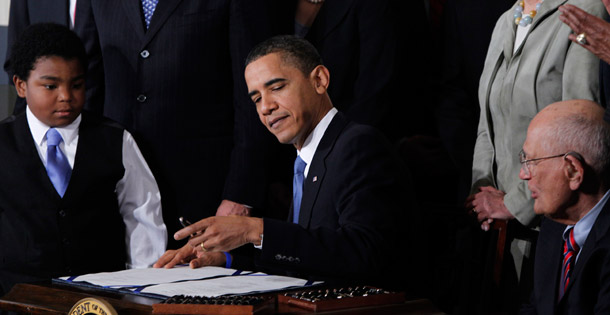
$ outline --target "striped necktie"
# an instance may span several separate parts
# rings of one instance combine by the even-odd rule
[[[55,128],[50,128],[47,132],[46,136],[47,138],[47,166],[46,164],[47,173],[58,194],[63,197],[68,185],[71,175],[71,168],[67,159],[59,147],[59,145],[63,140],[63,138]]]
[[[569,284],[571,274],[574,267],[576,258],[579,250],[580,249],[574,238],[574,230],[572,225],[564,234],[564,238],[565,240],[564,245],[563,256],[562,273],[561,282],[559,290],[559,299],[562,298]]]
[[[303,189],[304,174],[304,170],[307,165],[298,155],[295,160],[294,166],[293,189],[293,223],[298,223],[299,216]]]
[[[142,6],[146,28],[148,29],[154,12],[158,3],[159,0],[142,0]]]

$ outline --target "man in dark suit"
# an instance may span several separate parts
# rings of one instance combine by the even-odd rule
[[[419,58],[411,58],[421,50],[414,49],[402,51],[403,55],[397,55],[397,35],[393,27],[396,20],[394,7],[390,0],[373,1],[357,0],[333,1],[285,0],[269,0],[272,5],[274,31],[278,34],[292,34],[306,39],[314,45],[320,54],[325,65],[333,75],[333,83],[329,88],[329,93],[335,107],[356,122],[375,126],[385,132],[388,137],[398,137],[412,128],[413,124],[400,123],[400,131],[397,125],[388,123],[392,117],[390,111],[395,110],[395,114],[402,114],[404,109],[417,110],[401,102],[393,102],[399,94],[417,91],[413,82],[398,89],[392,83],[395,79],[423,75],[417,67],[410,67],[408,77],[401,70],[397,70],[398,65],[403,65],[403,61],[411,62]],[[406,22],[403,18],[399,30],[408,29],[410,34],[419,31],[413,27],[417,18],[425,21],[423,2],[417,4],[409,2],[409,8],[413,14]],[[404,122],[406,115],[396,118]],[[419,117],[413,121],[423,119]]]
[[[165,221],[171,234],[179,228],[178,217],[183,216],[192,221],[217,214],[242,214],[250,212],[246,205],[256,208],[261,205],[266,183],[264,142],[271,140],[261,127],[253,122],[256,113],[247,99],[243,73],[243,62],[248,51],[258,40],[266,37],[264,7],[259,0],[168,1],[164,0],[78,0],[91,2],[92,14],[98,32],[105,73],[106,90],[103,114],[126,126],[138,141],[160,187]]]
[[[194,238],[179,252],[167,252],[155,265],[170,267],[181,261],[199,257],[191,262],[192,267],[210,264],[227,266],[232,255],[215,252],[229,250],[251,242],[261,248],[255,260],[255,267],[316,279],[368,281],[375,283],[399,282],[401,275],[412,274],[407,271],[414,259],[402,259],[416,220],[405,220],[406,213],[415,209],[409,186],[409,177],[405,169],[398,161],[389,144],[379,132],[370,127],[351,122],[334,108],[327,92],[331,77],[313,46],[305,40],[290,36],[278,36],[270,39],[255,47],[248,57],[245,75],[250,97],[255,104],[260,120],[281,143],[295,145],[298,155],[295,165],[294,198],[288,223],[266,218],[236,217],[214,217],[202,220],[176,233],[175,237],[180,240],[197,231],[204,231]],[[242,268],[240,257],[233,258],[233,267]]]
[[[103,67],[100,54],[93,55],[93,51],[99,51],[94,22],[90,18],[90,6],[89,1],[71,0],[11,0],[8,30],[7,51],[4,67],[9,76],[9,82],[13,82],[13,75],[10,57],[13,44],[21,33],[30,25],[38,23],[50,22],[70,27],[79,37],[83,42],[88,55],[87,84],[87,101],[84,108],[101,114],[104,94],[103,83]],[[24,98],[18,97],[15,104],[14,113],[24,112],[26,104]]]
[[[535,200],[534,211],[545,216],[538,239],[534,273],[534,289],[531,304],[523,309],[521,313],[556,314],[605,314],[610,312],[610,206],[608,193],[610,164],[610,125],[603,120],[604,109],[591,101],[571,100],[550,105],[536,115],[529,126],[526,140],[523,146],[521,178],[528,181],[528,186]]]

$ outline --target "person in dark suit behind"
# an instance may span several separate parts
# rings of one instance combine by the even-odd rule
[[[161,190],[165,221],[171,234],[179,229],[178,217],[183,216],[192,221],[216,214],[248,214],[251,208],[263,208],[266,185],[266,144],[272,141],[261,126],[253,122],[256,112],[249,104],[243,79],[243,60],[253,45],[267,37],[266,18],[261,0],[211,0],[207,1],[165,0],[78,0],[91,2],[92,14],[99,38],[105,73],[105,105],[102,114],[126,126],[135,137],[158,182]],[[180,245],[170,242],[170,247],[175,248]]]
[[[603,120],[604,109],[592,101],[580,100],[570,100],[549,105],[535,116],[529,127],[521,155],[522,168],[519,175],[521,179],[528,181],[528,186],[534,200],[534,212],[546,216],[541,225],[535,258],[534,287],[531,303],[522,309],[523,314],[610,314],[610,207],[609,199],[610,161],[610,125]]]
[[[11,0],[8,29],[7,50],[4,69],[9,74],[9,83],[13,81],[12,63],[10,57],[10,49],[20,34],[30,25],[38,23],[50,22],[70,27],[79,37],[83,41],[88,57],[87,82],[87,100],[85,104],[85,109],[101,114],[104,96],[103,81],[103,67],[100,54],[93,56],[92,52],[99,50],[95,45],[99,45],[93,22],[90,18],[90,6],[88,1],[66,0]],[[16,114],[24,111],[26,106],[25,98],[17,97],[14,112]]]
[[[81,110],[85,101],[85,76],[87,65],[85,50],[77,35],[64,26],[50,23],[29,26],[14,44],[11,57],[15,84],[18,94],[27,100],[26,111],[10,117],[0,123],[0,233],[0,296],[16,283],[48,280],[54,277],[133,268],[146,268],[156,261],[166,249],[167,232],[162,219],[158,187],[132,136],[116,123]]]
[[[382,130],[389,136],[398,136],[397,132],[391,132],[389,128],[396,126],[389,123],[391,106],[395,105],[402,108],[407,107],[402,103],[396,104],[394,96],[399,93],[391,84],[394,76],[396,76],[395,67],[397,63],[397,45],[393,25],[392,7],[389,0],[374,1],[358,0],[330,1],[295,0],[267,0],[272,4],[273,24],[275,34],[291,34],[308,40],[318,50],[326,67],[333,73],[333,83],[329,88],[329,93],[335,107],[346,114],[353,121],[374,126]],[[416,16],[423,18],[423,12],[417,11]]]
[[[189,260],[192,267],[207,265],[227,265],[227,258],[232,259],[233,267],[243,269],[242,257],[219,253],[250,243],[260,248],[255,261],[256,269],[266,268],[277,272],[316,279],[367,281],[374,283],[398,282],[416,259],[402,259],[416,220],[405,220],[405,215],[415,209],[409,185],[410,177],[382,135],[371,127],[350,122],[345,115],[334,108],[327,92],[331,77],[313,46],[305,40],[287,35],[270,38],[253,49],[248,58],[245,76],[250,97],[255,104],[260,120],[281,143],[294,145],[298,154],[295,169],[303,171],[302,175],[296,175],[293,185],[294,199],[288,223],[267,218],[237,217],[213,217],[202,220],[176,233],[175,238],[182,239],[198,231],[203,233],[190,239],[188,244],[179,251],[168,251],[154,266],[171,267],[180,262]],[[299,185],[298,176],[304,176],[303,185]]]

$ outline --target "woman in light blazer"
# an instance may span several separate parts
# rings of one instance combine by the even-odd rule
[[[526,136],[527,127],[534,115],[547,105],[558,101],[574,99],[587,99],[599,102],[598,68],[599,60],[595,55],[569,40],[571,29],[560,21],[558,7],[564,4],[573,4],[594,15],[602,18],[607,15],[604,5],[598,0],[520,0],[499,19],[493,33],[479,87],[479,98],[481,110],[473,161],[473,179],[472,194],[465,204],[476,214],[484,229],[488,229],[493,219],[516,219],[526,227],[536,223],[532,197],[526,182],[519,179],[521,165],[519,155]]]

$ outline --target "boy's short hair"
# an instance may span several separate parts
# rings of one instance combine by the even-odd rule
[[[311,43],[304,39],[291,35],[278,35],[270,38],[260,43],[251,50],[246,60],[246,66],[260,58],[269,54],[274,53],[280,54],[282,61],[295,67],[301,71],[305,76],[309,75],[314,68],[320,65],[323,65],[322,59],[315,47]]]
[[[52,23],[38,23],[27,27],[21,34],[12,46],[10,58],[13,73],[22,80],[27,81],[37,61],[41,58],[56,56],[68,60],[78,60],[81,65],[84,73],[87,69],[87,55],[83,43],[75,33],[65,26]]]

